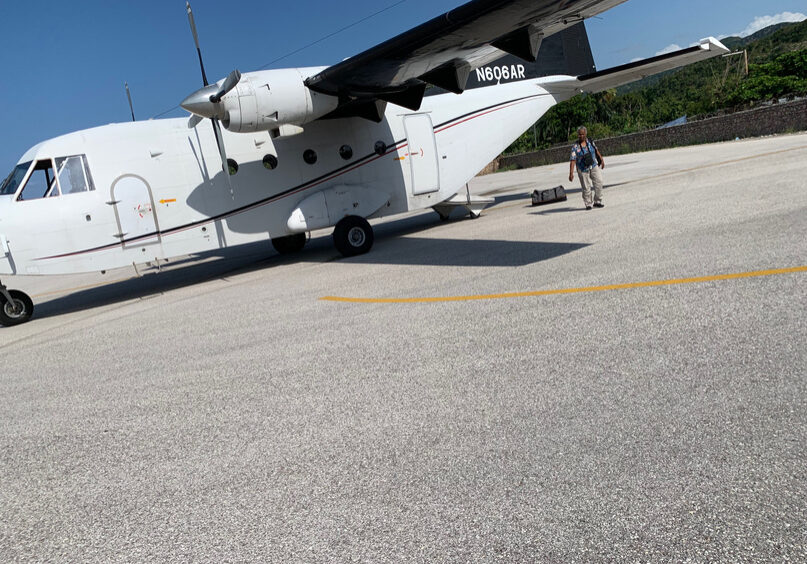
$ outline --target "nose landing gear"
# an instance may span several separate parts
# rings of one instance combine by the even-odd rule
[[[31,318],[33,311],[33,303],[30,297],[26,294],[18,290],[9,290],[0,282],[0,325],[9,326],[17,325],[26,322]]]

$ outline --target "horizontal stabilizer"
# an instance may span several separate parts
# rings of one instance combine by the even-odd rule
[[[701,40],[699,45],[655,57],[634,62],[602,71],[580,76],[574,79],[565,78],[557,80],[551,79],[541,85],[552,93],[562,93],[567,90],[569,95],[583,92],[594,93],[617,87],[659,73],[728,53],[729,49],[716,39],[711,37]]]

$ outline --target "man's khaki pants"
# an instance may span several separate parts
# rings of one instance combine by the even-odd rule
[[[582,189],[582,196],[586,207],[592,206],[592,184],[594,189],[594,203],[601,203],[602,199],[602,190],[603,186],[601,170],[598,165],[588,172],[577,171],[580,181]]]

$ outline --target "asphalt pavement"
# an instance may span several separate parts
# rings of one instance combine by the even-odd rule
[[[156,269],[49,278],[11,277],[2,280],[35,296],[36,318],[24,325],[0,330],[0,562],[807,562],[807,204],[807,133],[606,158],[604,208],[584,211],[578,187],[568,183],[568,163],[478,177],[470,188],[497,200],[479,219],[440,219],[429,211],[375,222],[376,243],[369,255],[341,259],[326,232],[315,233],[305,250],[293,258],[277,256],[268,244],[250,245],[236,255],[195,257]],[[568,201],[533,208],[528,192],[561,185],[569,191]]]

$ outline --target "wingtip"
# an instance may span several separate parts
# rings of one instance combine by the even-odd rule
[[[714,37],[711,36],[700,40],[700,44],[701,48],[705,50],[714,50],[721,51],[725,53],[731,52],[724,44]]]

